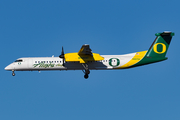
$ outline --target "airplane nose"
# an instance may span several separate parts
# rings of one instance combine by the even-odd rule
[[[12,67],[9,65],[5,67],[5,70],[12,70]]]

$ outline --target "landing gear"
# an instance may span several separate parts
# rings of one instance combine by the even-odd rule
[[[85,74],[84,77],[86,79],[89,77],[88,74]]]
[[[14,70],[12,70],[12,76],[15,76]]]
[[[83,72],[85,73],[84,77],[86,80],[89,76],[90,73],[87,62],[86,64],[82,64],[83,68],[84,66],[84,71]]]

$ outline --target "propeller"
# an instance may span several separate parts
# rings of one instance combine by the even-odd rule
[[[62,45],[62,51],[60,56],[59,54],[59,58],[64,58],[64,50]]]
[[[63,60],[63,67],[64,65],[65,59],[64,54],[64,50],[62,45],[62,51],[60,56],[59,54],[59,58],[62,58]]]

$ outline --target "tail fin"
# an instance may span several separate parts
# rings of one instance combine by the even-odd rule
[[[170,32],[165,32],[161,33],[157,33],[154,35],[158,36],[156,38],[147,52],[140,61],[132,66],[129,67],[134,67],[148,64],[162,61],[167,59],[167,57],[165,57],[169,46],[172,38],[173,35],[174,37],[174,33]]]
[[[157,36],[153,43],[149,49],[146,55],[146,57],[154,58],[155,57],[160,57],[164,58],[166,54],[172,38],[173,35],[174,37],[174,33],[170,32],[165,32],[161,33],[156,33],[155,35]]]

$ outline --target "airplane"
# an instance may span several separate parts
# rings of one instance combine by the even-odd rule
[[[137,52],[121,55],[101,55],[97,53],[93,53],[88,44],[84,44],[79,51],[80,52],[70,53],[66,53],[65,55],[64,50],[62,46],[62,51],[60,56],[58,57],[32,57],[20,58],[15,61],[6,67],[5,66],[5,70],[12,71],[12,75],[15,76],[15,72],[13,71],[33,71],[54,70],[82,70],[84,73],[84,77],[86,80],[89,76],[90,72],[90,70],[108,70],[121,69],[125,69],[129,68],[136,67],[162,61],[167,60],[166,54],[171,41],[173,35],[175,34],[173,32],[165,31],[164,32],[155,34],[156,38],[148,50]]]

